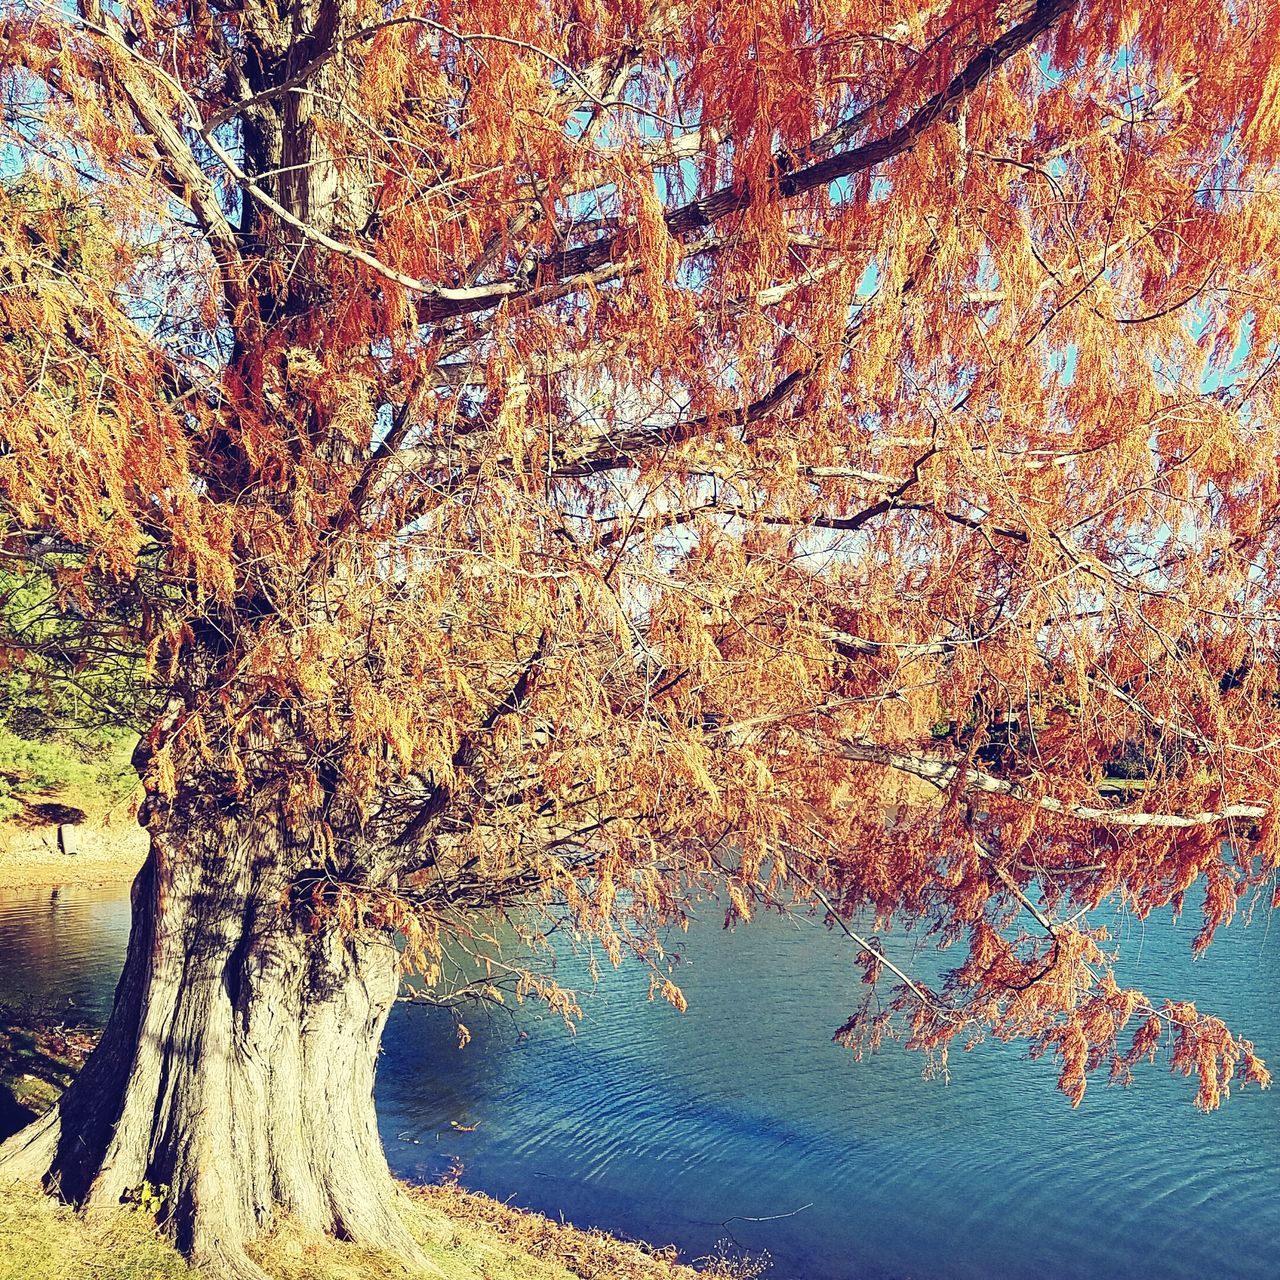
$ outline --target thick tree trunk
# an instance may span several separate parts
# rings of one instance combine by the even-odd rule
[[[284,1213],[307,1230],[379,1246],[429,1270],[398,1214],[400,1196],[389,1173],[376,1126],[372,1093],[380,1036],[398,988],[399,958],[390,936],[301,930],[287,911],[288,865],[298,865],[275,820],[235,823],[221,817],[180,835],[153,819],[151,852],[133,887],[133,927],[115,1005],[100,1045],[54,1110],[0,1147],[0,1177],[31,1180],[86,1210],[119,1205],[145,1184],[168,1188],[159,1217],[181,1249],[227,1276],[261,1277],[245,1255],[244,1244]]]

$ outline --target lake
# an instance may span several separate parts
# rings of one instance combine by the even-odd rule
[[[720,909],[712,904],[678,945],[688,1013],[645,1001],[646,980],[638,965],[607,973],[576,1034],[531,1004],[508,1015],[465,1014],[473,1041],[460,1051],[451,1018],[439,1010],[403,1004],[392,1013],[378,1079],[379,1116],[392,1168],[406,1179],[435,1179],[455,1166],[464,1185],[577,1224],[676,1246],[690,1259],[724,1248],[769,1252],[772,1280],[1104,1280],[1110,1278],[1273,1280],[1280,1275],[1280,1091],[1238,1090],[1219,1112],[1203,1116],[1190,1106],[1194,1086],[1159,1067],[1143,1070],[1129,1091],[1093,1083],[1077,1111],[1056,1090],[1053,1063],[1023,1061],[1018,1047],[989,1043],[952,1058],[949,1082],[922,1079],[923,1059],[893,1045],[861,1064],[829,1040],[861,994],[849,943],[815,923],[766,918],[725,934]],[[101,1019],[107,1011],[128,931],[128,893],[122,888],[0,891],[0,1001],[27,997]],[[1190,996],[1252,1039],[1274,1070],[1280,1069],[1280,939],[1262,911],[1253,925],[1228,927],[1200,962],[1188,953],[1198,923],[1190,911],[1180,922],[1112,920],[1125,956],[1121,976],[1153,996]],[[569,959],[565,981],[582,971]]]

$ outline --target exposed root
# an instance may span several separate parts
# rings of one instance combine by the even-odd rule
[[[339,1235],[353,1243],[375,1248],[400,1262],[414,1275],[445,1278],[446,1273],[428,1258],[408,1228],[401,1213],[402,1209],[412,1213],[412,1204],[393,1180],[387,1178],[385,1187],[375,1197],[361,1197],[357,1201],[365,1211],[359,1214],[341,1213],[336,1224]]]
[[[189,1260],[212,1280],[270,1280],[266,1273],[259,1267],[241,1250],[219,1243],[215,1243],[192,1250]]]
[[[21,1183],[41,1187],[53,1161],[60,1137],[60,1114],[56,1106],[0,1145],[0,1182]]]

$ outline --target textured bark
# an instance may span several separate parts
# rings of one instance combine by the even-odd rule
[[[133,887],[133,926],[114,1008],[100,1045],[54,1110],[0,1147],[0,1177],[32,1181],[85,1210],[118,1205],[145,1183],[169,1188],[159,1219],[182,1250],[226,1276],[261,1277],[244,1252],[244,1244],[285,1214],[316,1236],[327,1234],[384,1248],[430,1272],[399,1215],[400,1195],[385,1163],[372,1102],[375,1062],[383,1026],[397,992],[399,960],[390,936],[302,932],[285,911],[287,865],[296,865],[297,850],[286,849],[279,822],[218,818],[197,830],[173,831],[153,819],[151,852]]]

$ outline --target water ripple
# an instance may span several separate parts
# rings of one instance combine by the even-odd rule
[[[1129,1093],[1094,1084],[1074,1112],[1056,1092],[1053,1064],[1023,1062],[1016,1047],[990,1043],[952,1060],[950,1084],[922,1079],[920,1059],[893,1048],[860,1065],[829,1039],[858,997],[850,956],[831,934],[771,920],[725,935],[717,912],[680,942],[689,963],[678,974],[692,1005],[687,1016],[645,1001],[645,975],[625,968],[585,1001],[587,1016],[576,1037],[529,1005],[510,1021],[478,1021],[469,1048],[458,1050],[451,1020],[421,1007],[397,1007],[388,1029],[377,1089],[389,1159],[402,1176],[431,1178],[460,1163],[465,1184],[571,1220],[706,1253],[725,1240],[772,1254],[775,1280],[1202,1280],[1275,1280],[1280,1271],[1280,1092],[1243,1091],[1211,1117],[1193,1112],[1188,1084],[1148,1070]],[[127,934],[127,896],[109,889],[0,895],[0,1001],[23,995],[101,1016],[107,1009]],[[1193,927],[1164,920],[1116,929],[1122,948],[1138,957],[1123,976],[1153,996],[1190,995],[1252,1037],[1261,1052],[1280,1062],[1280,937],[1260,928],[1226,930],[1202,963],[1188,957]],[[560,976],[574,981],[571,958]]]

